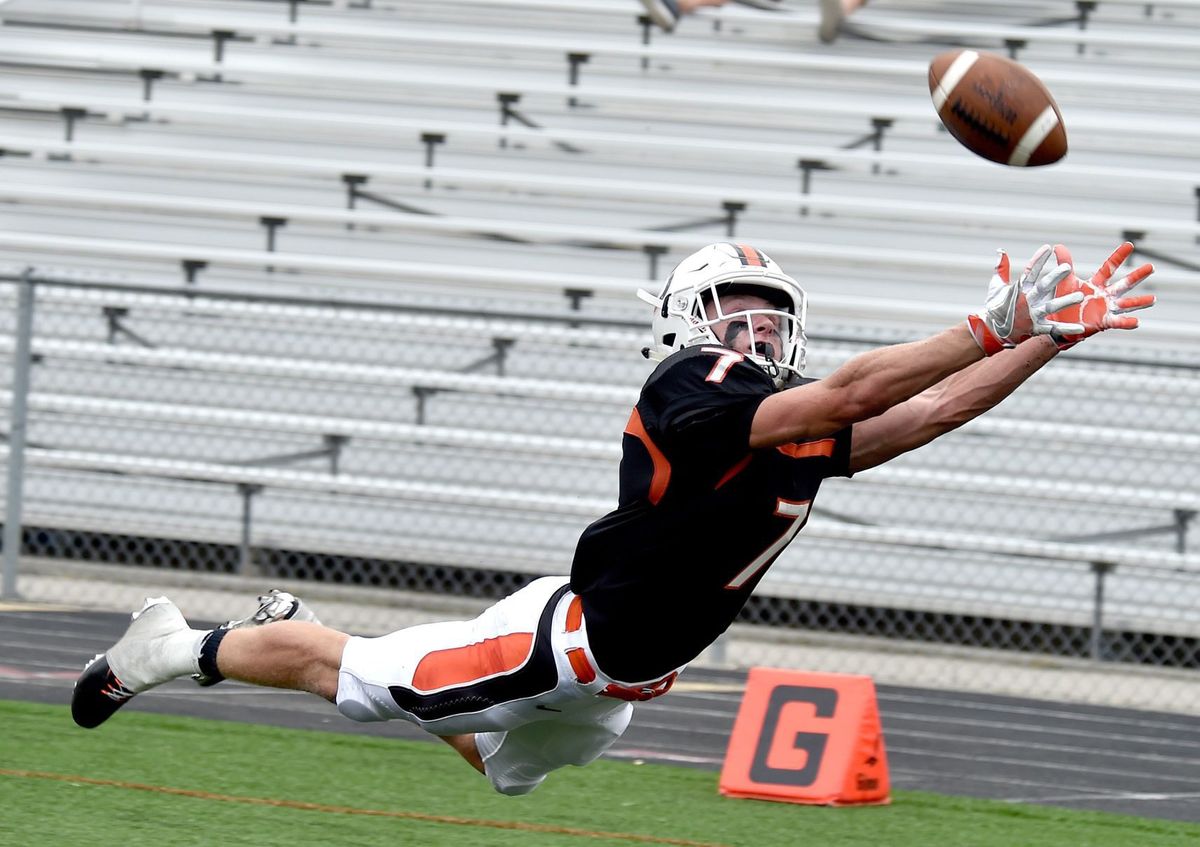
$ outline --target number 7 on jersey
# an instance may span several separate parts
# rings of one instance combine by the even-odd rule
[[[793,518],[791,523],[781,536],[734,577],[725,587],[729,589],[738,589],[761,570],[769,565],[802,528],[807,520],[811,507],[811,500],[801,501],[790,501],[779,497],[774,515]]]

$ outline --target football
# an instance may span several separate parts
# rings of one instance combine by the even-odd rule
[[[1032,72],[1017,62],[996,54],[966,49],[958,49],[939,54],[929,64],[928,81],[933,103],[942,122],[951,134],[969,150],[991,161],[1012,166],[1041,166],[1060,161],[1067,153],[1067,135],[1060,110],[1049,90]]]

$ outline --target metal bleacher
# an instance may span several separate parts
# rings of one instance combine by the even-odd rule
[[[26,521],[34,526],[239,546],[247,568],[256,547],[526,573],[564,571],[578,530],[613,504],[620,431],[649,365],[640,356],[646,317],[634,296],[689,252],[716,239],[744,239],[768,251],[810,291],[810,371],[819,377],[856,352],[948,326],[979,305],[997,246],[1021,258],[1045,241],[1064,241],[1089,269],[1126,237],[1160,267],[1148,288],[1162,301],[1135,335],[1098,338],[1060,358],[995,412],[903,460],[826,487],[805,536],[771,571],[761,591],[782,598],[1071,624],[1092,623],[1096,574],[1108,575],[1108,611],[1127,629],[1197,638],[1200,556],[1186,545],[1189,523],[1200,507],[1200,370],[1200,105],[1200,4],[940,4],[925,0],[872,4],[832,48],[815,43],[815,3],[772,15],[733,5],[691,16],[669,37],[639,21],[637,2],[583,0],[272,2],[265,0],[10,0],[0,6],[0,270],[11,280],[28,268],[39,278],[29,436]],[[1066,162],[1040,171],[1007,169],[975,158],[942,132],[928,99],[924,70],[935,52],[966,44],[1019,55],[1058,95],[1072,143]],[[16,340],[5,330],[0,352],[10,362]]]

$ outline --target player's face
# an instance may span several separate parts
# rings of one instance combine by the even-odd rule
[[[766,314],[751,314],[748,321],[745,313],[713,324],[712,330],[718,339],[726,346],[743,353],[756,353],[778,360],[783,350],[781,331],[782,318],[778,315]],[[720,301],[723,314],[729,315],[750,310],[772,310],[777,308],[766,299],[752,294],[736,293],[722,296]]]

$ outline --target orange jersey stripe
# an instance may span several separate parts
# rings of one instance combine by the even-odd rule
[[[749,465],[753,457],[753,454],[749,454],[729,469],[719,481],[714,488],[714,490],[719,489],[736,476]]]
[[[803,458],[821,456],[828,457],[832,456],[835,445],[835,439],[823,439],[817,441],[798,443],[792,443],[781,445],[776,448],[780,452],[793,458]]]
[[[665,493],[670,480],[671,471],[670,462],[646,432],[636,406],[632,411],[624,433],[635,437],[641,442],[649,454],[653,464],[653,472],[649,492],[649,499],[652,504],[657,504]]]
[[[433,691],[444,687],[470,683],[518,668],[530,655],[534,634],[527,632],[508,634],[462,647],[436,651],[427,654],[419,663],[414,674],[412,688],[424,691]]]

